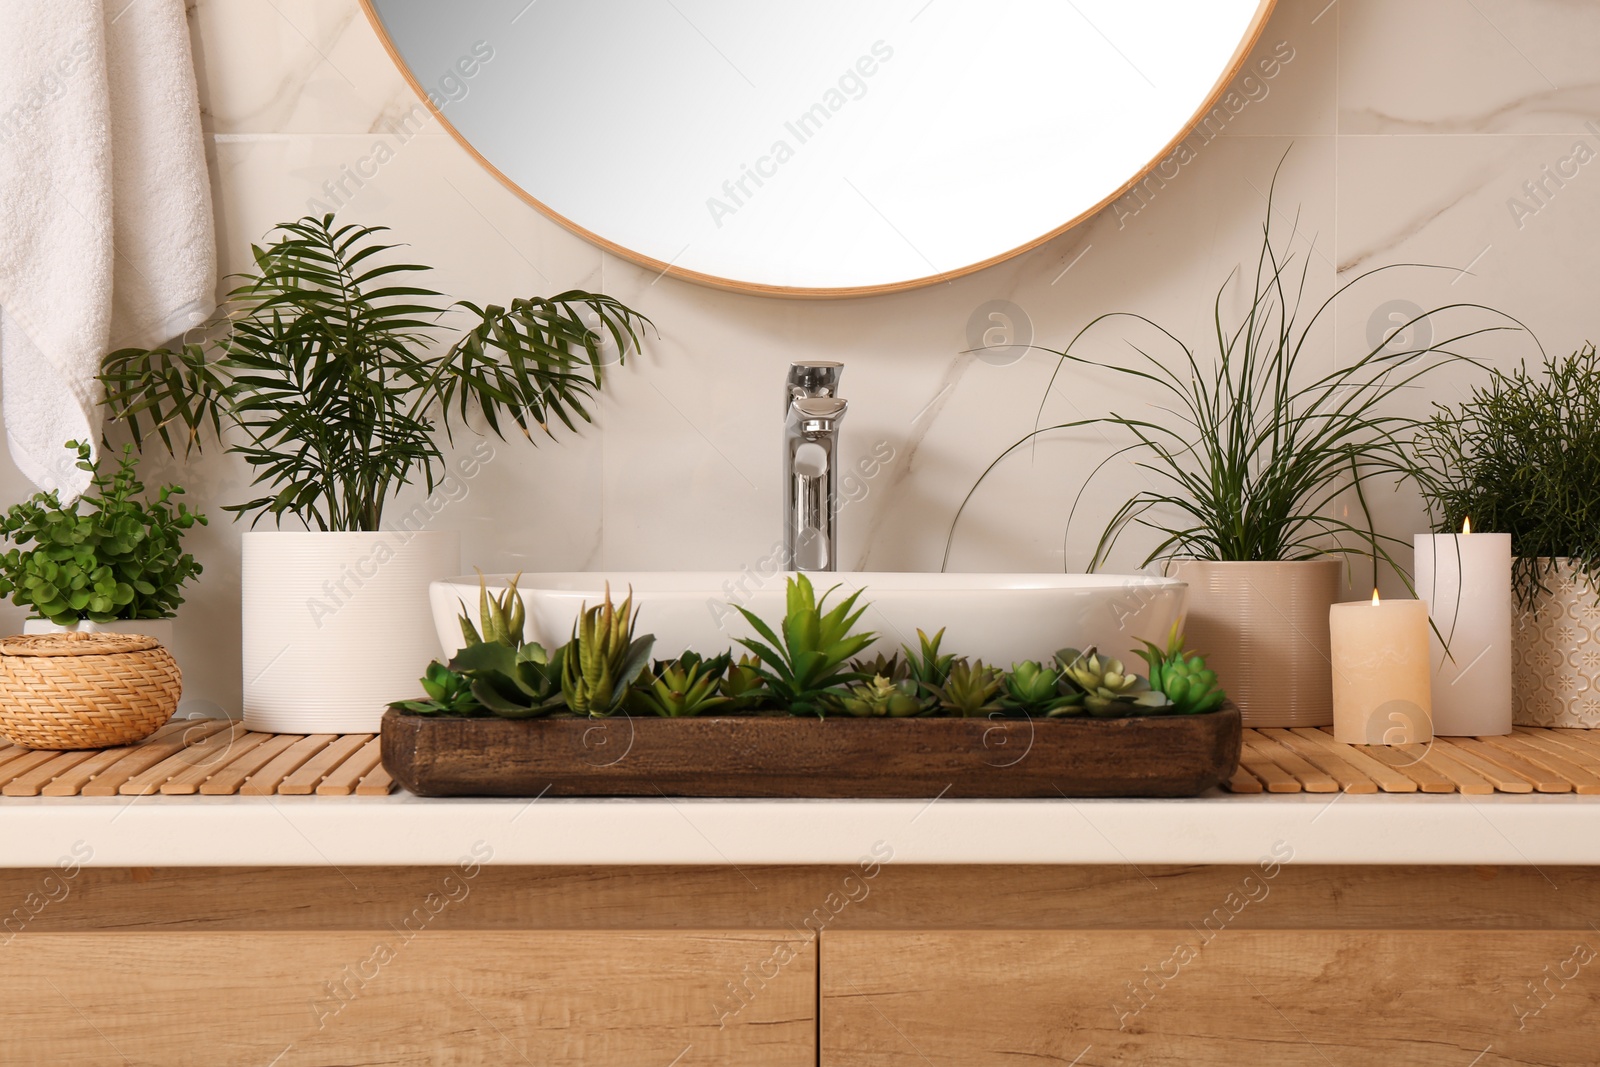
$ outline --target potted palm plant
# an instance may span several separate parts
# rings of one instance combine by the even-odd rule
[[[90,461],[90,445],[73,441],[65,446],[76,455],[77,468],[91,473],[90,489],[71,503],[63,506],[56,491],[42,492],[10,508],[0,519],[0,534],[14,545],[0,557],[0,592],[31,613],[23,628],[29,634],[77,631],[141,634],[171,647],[174,616],[184,599],[182,587],[202,572],[202,566],[182,545],[187,530],[208,520],[176,499],[185,492],[180,486],[162,486],[150,500],[138,478],[131,446],[124,450],[113,473],[97,469]]]
[[[172,453],[198,448],[203,431],[226,437],[228,451],[245,459],[262,494],[225,509],[281,528],[244,534],[242,560],[244,717],[250,728],[286,732],[364,732],[376,729],[383,695],[408,685],[416,663],[437,653],[437,637],[420,611],[429,583],[459,570],[458,535],[424,528],[427,514],[392,517],[384,510],[403,486],[421,484],[430,494],[458,475],[446,462],[441,442],[472,413],[502,438],[507,420],[529,439],[556,421],[573,430],[591,418],[587,405],[602,384],[603,346],[637,346],[644,318],[610,297],[580,291],[515,300],[508,306],[452,303],[411,279],[427,267],[393,260],[376,227],[340,225],[329,215],[282,224],[270,244],[253,248],[254,268],[229,295],[220,339],[169,349],[116,351],[101,370],[111,416],[124,421],[140,446],[154,438]],[[467,329],[442,345],[440,319],[448,311],[467,322]],[[460,460],[470,478],[482,457]]]
[[[1490,325],[1455,334],[1436,328],[1416,333],[1440,337],[1413,348],[1387,340],[1350,361],[1328,368],[1328,347],[1314,332],[1342,293],[1392,266],[1366,271],[1304,314],[1307,256],[1297,266],[1291,242],[1274,243],[1271,195],[1253,282],[1241,320],[1226,324],[1223,310],[1236,276],[1225,281],[1214,300],[1210,358],[1141,314],[1113,313],[1095,317],[1059,352],[1054,380],[1069,363],[1107,371],[1156,396],[1150,405],[1171,418],[1113,415],[1036,427],[996,458],[977,480],[955,516],[958,521],[977,488],[1002,460],[1042,434],[1096,425],[1115,427],[1130,439],[1090,474],[1090,481],[1114,458],[1131,453],[1157,485],[1128,497],[1101,530],[1088,569],[1098,569],[1121,536],[1135,525],[1155,533],[1157,542],[1142,565],[1162,563],[1189,585],[1186,632],[1193,646],[1205,654],[1250,727],[1326,725],[1332,721],[1329,608],[1339,597],[1343,564],[1353,554],[1399,570],[1390,551],[1400,541],[1375,531],[1365,495],[1374,479],[1405,479],[1413,468],[1407,446],[1418,421],[1388,410],[1391,396],[1458,356],[1453,348],[1468,337],[1521,325]],[[1168,360],[1152,345],[1130,340],[1134,358],[1123,362],[1080,354],[1085,337],[1114,318],[1154,331],[1156,344],[1170,347]],[[1417,314],[1401,331],[1450,311],[1487,307],[1453,303]],[[1352,521],[1345,503],[1352,495],[1358,513]]]
[[[1512,537],[1513,581],[1518,604],[1513,629],[1513,718],[1518,724],[1554,727],[1600,728],[1600,357],[1591,343],[1567,358],[1546,357],[1541,375],[1524,366],[1494,374],[1457,407],[1439,406],[1417,440],[1418,478],[1436,530],[1454,532],[1469,518],[1474,528],[1506,532]]]

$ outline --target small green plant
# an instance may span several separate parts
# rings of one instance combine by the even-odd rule
[[[747,710],[759,707],[765,694],[765,680],[762,673],[760,659],[754,655],[744,654],[735,662],[731,662],[719,684],[720,694],[729,699],[728,710],[733,711]]]
[[[877,638],[873,633],[851,633],[866,608],[854,608],[862,590],[854,591],[831,610],[825,610],[826,599],[838,586],[831,587],[819,601],[809,578],[803,574],[787,579],[786,613],[781,625],[782,638],[770,626],[746,608],[738,609],[762,640],[740,639],[739,643],[760,657],[760,673],[770,693],[794,714],[824,715],[829,689],[862,679],[845,665]]]
[[[470,717],[484,713],[485,708],[471,692],[471,679],[437,661],[431,661],[420,681],[426,698],[391,702],[388,707],[414,714]]]
[[[585,605],[575,625],[561,664],[561,690],[571,711],[578,715],[596,718],[609,716],[621,708],[633,684],[647,667],[654,642],[653,634],[635,638],[634,633],[637,620],[633,613],[631,591],[620,607],[613,604],[608,582],[603,602],[591,609]]]
[[[1065,649],[1056,653],[1056,660],[1062,669],[1063,677],[1084,694],[1084,706],[1092,716],[1108,717],[1150,713],[1168,709],[1169,702],[1164,694],[1152,690],[1146,680],[1127,670],[1121,661],[1099,655],[1094,647],[1085,650]]]
[[[732,658],[725,654],[705,660],[694,652],[686,652],[675,662],[667,661],[657,662],[651,671],[637,681],[628,695],[625,706],[632,712],[669,718],[692,717],[732,704],[730,698],[719,694],[719,686]]]
[[[1007,708],[1029,716],[1062,717],[1082,712],[1085,694],[1071,685],[1057,663],[1041,664],[1035,661],[1024,661],[1012,664],[1011,670],[1005,675],[1004,703]]]
[[[12,506],[0,521],[0,533],[15,545],[0,558],[0,594],[10,594],[12,603],[64,627],[86,619],[99,623],[121,620],[170,618],[183,602],[182,586],[202,573],[201,564],[181,547],[184,534],[196,524],[205,525],[206,517],[173,500],[185,491],[176,485],[159,488],[154,502],[142,499],[146,489],[137,477],[132,447],[125,447],[112,474],[97,469],[89,462],[90,445],[73,441],[65,446],[76,451],[78,469],[92,472],[91,488],[71,505],[63,506],[56,491],[35,494],[29,501]]]
[[[565,647],[548,654],[540,644],[523,640],[524,603],[517,586],[520,573],[498,597],[488,593],[486,580],[480,572],[480,624],[475,627],[464,608],[459,619],[466,644],[447,665],[431,662],[421,682],[427,699],[396,701],[390,707],[416,714],[472,716],[487,713],[506,718],[531,718],[559,712],[567,707],[561,686]]]
[[[524,631],[526,616],[525,604],[518,589],[521,573],[515,575],[498,597],[489,593],[485,577],[480,570],[479,624],[474,626],[463,602],[459,622],[467,647],[486,642],[500,644],[513,649],[520,648],[524,642]]]
[[[463,649],[449,662],[449,669],[466,677],[473,697],[492,714],[505,718],[534,718],[560,712],[568,707],[562,687],[563,667],[571,648],[563,647],[550,654],[537,642],[527,642],[514,649],[500,642],[482,642]]]
[[[856,717],[910,717],[925,714],[929,709],[929,703],[916,684],[907,678],[893,679],[882,674],[874,674],[870,680],[851,685],[829,698],[830,706],[848,715]]]
[[[917,632],[920,650],[914,652],[907,646],[903,646],[910,678],[924,690],[944,685],[956,658],[955,654],[940,654],[940,646],[946,630],[942,627],[931,638],[919,628]]]
[[[1207,668],[1204,657],[1184,649],[1182,633],[1174,622],[1165,648],[1144,639],[1145,650],[1138,653],[1148,666],[1148,682],[1152,690],[1164,694],[1170,705],[1169,710],[1176,714],[1201,714],[1218,710],[1226,700],[1226,693],[1217,686],[1216,673]]]
[[[1155,539],[1141,565],[1179,558],[1219,561],[1281,561],[1345,555],[1379,559],[1409,584],[1391,552],[1410,543],[1376,531],[1366,495],[1375,480],[1407,481],[1416,469],[1408,444],[1420,423],[1390,407],[1409,388],[1446,364],[1469,368],[1476,362],[1457,350],[1472,337],[1524,328],[1514,318],[1481,305],[1457,302],[1421,311],[1364,353],[1333,359],[1323,338],[1336,299],[1352,287],[1394,267],[1378,267],[1353,278],[1312,309],[1305,300],[1309,255],[1275,239],[1271,191],[1253,281],[1244,281],[1245,313],[1235,322],[1224,321],[1224,306],[1240,276],[1231,273],[1216,293],[1208,335],[1209,356],[1142,314],[1110,312],[1093,318],[1059,352],[1033,428],[996,457],[977,479],[952,520],[944,554],[947,563],[957,524],[978,489],[1002,461],[1044,435],[1099,427],[1121,434],[1126,442],[1088,472],[1069,511],[1068,534],[1089,483],[1126,454],[1151,486],[1129,493],[1102,528],[1086,569],[1096,571],[1129,528],[1141,527]],[[1097,370],[1149,394],[1134,401],[1149,413],[1117,413],[1041,426],[1044,405],[1059,375],[1075,367]],[[1150,333],[1150,340],[1126,339],[1126,359],[1084,355],[1087,336],[1114,319]],[[1497,321],[1454,329],[1440,324],[1451,312],[1485,311]],[[1413,347],[1403,340],[1424,327],[1427,339]],[[1353,489],[1354,508],[1344,502]]]
[[[1000,698],[1004,682],[1003,672],[998,668],[986,666],[981,659],[970,663],[963,657],[958,657],[951,663],[944,684],[926,686],[937,699],[939,708],[946,714],[957,717],[984,717],[1004,710]]]
[[[1468,399],[1453,409],[1440,405],[1417,438],[1418,480],[1436,530],[1457,533],[1469,518],[1475,530],[1509,533],[1512,538],[1515,587],[1523,608],[1533,610],[1562,557],[1600,585],[1600,357],[1591,343],[1567,358],[1546,358],[1542,375],[1531,374],[1525,364],[1510,372],[1494,372],[1486,385],[1473,388]]]
[[[402,486],[421,481],[431,492],[446,466],[441,443],[473,413],[502,438],[507,420],[529,441],[558,422],[572,432],[592,419],[589,408],[603,384],[602,342],[609,336],[619,355],[638,344],[647,319],[609,296],[574,290],[551,297],[515,298],[506,306],[451,302],[412,280],[430,268],[389,259],[382,228],[340,224],[332,214],[282,223],[271,244],[253,247],[254,268],[229,295],[217,341],[168,349],[114,351],[103,360],[101,376],[111,417],[127,423],[137,445],[153,434],[173,454],[197,449],[204,430],[218,438],[231,429],[227,451],[243,456],[263,494],[225,510],[281,523],[286,515],[317,531],[380,530],[384,507]],[[464,319],[466,328],[446,345],[437,343],[446,324]]]

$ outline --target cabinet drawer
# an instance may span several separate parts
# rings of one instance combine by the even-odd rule
[[[1219,931],[1202,926],[1168,931],[1022,931],[828,932],[821,947],[821,1067],[980,1067],[1026,1063],[1206,1067],[1270,1064],[1289,1067],[1359,1064],[1503,1067],[1509,1064],[1574,1065],[1595,1063],[1593,1014],[1600,991],[1595,931]]]
[[[215,933],[22,933],[0,950],[0,1000],[5,1006],[0,1036],[0,1063],[248,1064],[252,1067],[324,1064],[515,1064],[654,1067],[734,1064],[785,1067],[815,1064],[815,951],[790,932],[422,932],[394,931]]]

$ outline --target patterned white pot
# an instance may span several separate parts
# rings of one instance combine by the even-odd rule
[[[441,655],[427,595],[430,583],[459,573],[459,535],[453,531],[401,532],[248,532],[243,535],[241,583],[244,723],[251,730],[299,734],[376,732],[387,702],[417,695],[419,678],[430,660]]]
[[[1550,591],[1540,596],[1535,612],[1520,612],[1513,633],[1513,719],[1519,725],[1570,728],[1600,728],[1600,591],[1565,559],[1560,559],[1557,571],[1544,579]]]

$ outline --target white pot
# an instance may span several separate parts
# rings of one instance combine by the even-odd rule
[[[175,632],[174,620],[169,618],[149,620],[120,620],[103,623],[81,620],[73,624],[64,626],[45,619],[29,619],[24,622],[23,634],[41,634],[67,632],[104,632],[141,635],[152,638],[171,651]]]
[[[1568,559],[1559,559],[1556,570],[1543,576],[1548,591],[1538,597],[1535,612],[1520,612],[1513,628],[1513,722],[1519,725],[1565,728],[1600,729],[1600,592]]]
[[[459,572],[459,535],[453,531],[385,532],[248,532],[243,535],[241,582],[244,722],[249,730],[286,733],[375,733],[388,701],[419,695],[418,677],[441,652],[429,609],[428,584]]]

